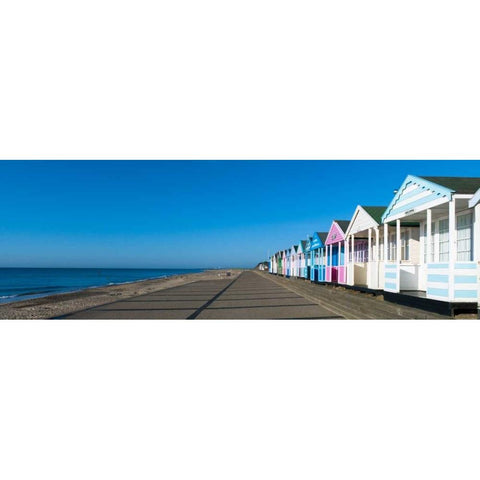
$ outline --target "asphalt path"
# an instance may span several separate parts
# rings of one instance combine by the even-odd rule
[[[274,282],[267,277],[246,271],[235,279],[224,279],[200,281],[114,302],[60,317],[71,319],[236,319],[314,319],[343,318],[336,313]]]

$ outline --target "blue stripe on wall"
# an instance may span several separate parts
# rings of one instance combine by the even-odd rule
[[[393,269],[397,267],[397,265],[395,264],[385,264],[385,269]]]
[[[449,268],[449,265],[444,263],[431,263],[433,264],[428,264],[427,267],[429,269],[445,269]]]
[[[397,288],[397,287],[396,283],[385,283],[385,288],[390,288],[388,289],[396,290]]]
[[[474,263],[469,263],[465,264],[461,263],[456,263],[455,265],[455,269],[476,269],[477,267],[478,266]]]
[[[427,281],[429,282],[448,283],[448,275],[440,275],[434,274],[431,274],[427,275]]]
[[[401,194],[398,199],[398,201],[397,203],[401,201],[406,200],[415,196],[425,191],[425,187],[419,186],[421,185],[416,185],[416,188],[410,192],[409,193]]]
[[[390,273],[392,272],[388,272],[386,273],[385,274],[385,278],[396,279],[397,275],[396,276],[396,272]]]
[[[474,290],[455,290],[455,298],[469,298],[476,299],[477,297],[477,291],[476,289]]]
[[[427,286],[427,297],[428,295],[432,295],[439,296],[448,297],[448,289],[429,288]]]
[[[476,275],[470,275],[472,276],[466,275],[455,275],[454,283],[470,283],[474,284],[477,283],[477,279]]]
[[[397,214],[402,213],[418,206],[423,205],[437,199],[442,198],[441,194],[433,193],[429,195],[413,202],[411,202],[397,209],[395,208],[390,212],[389,216],[393,216]],[[448,198],[446,198],[446,201],[448,201]]]

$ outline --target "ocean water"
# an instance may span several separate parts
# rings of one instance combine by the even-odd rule
[[[204,271],[200,269],[118,269],[84,268],[0,268],[0,303],[7,303],[60,293],[64,293],[92,287],[111,285],[150,279],[167,277],[172,275],[194,273]]]

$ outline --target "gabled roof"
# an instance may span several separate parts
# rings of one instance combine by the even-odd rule
[[[386,208],[385,206],[370,206],[358,205],[356,208],[348,227],[344,232],[346,236],[363,232],[371,228],[377,228],[382,222],[382,215]]]
[[[311,250],[315,250],[316,249],[321,248],[325,245],[325,241],[328,235],[328,232],[314,232],[314,233],[311,239],[311,243],[310,246]]]
[[[323,243],[325,242],[328,235],[328,232],[315,232],[315,233],[320,239]]]
[[[350,222],[346,220],[334,220],[332,223],[325,242],[326,245],[339,242],[344,240],[346,231]]]
[[[436,184],[447,188],[453,191],[458,194],[474,194],[480,187],[480,177],[443,177],[425,176],[421,176],[423,179]]]
[[[450,201],[453,194],[466,191],[472,187],[468,179],[457,177],[420,177],[412,175],[408,175],[405,179],[382,216],[383,223],[398,219],[407,217],[418,212],[437,206]],[[447,184],[461,189],[457,191],[447,186]],[[442,182],[446,185],[441,184],[435,182]],[[480,179],[476,179],[480,185]]]
[[[387,207],[385,206],[365,206],[360,206],[379,224],[383,223],[382,222],[382,216],[385,211]]]
[[[350,222],[349,220],[334,220],[334,222],[336,222],[342,230],[344,232],[346,231]]]
[[[313,238],[312,236],[308,236],[306,241],[305,242],[305,249],[308,253],[310,251]]]

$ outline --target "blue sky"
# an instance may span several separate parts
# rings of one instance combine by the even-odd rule
[[[314,231],[328,230],[332,219],[350,219],[357,204],[372,205],[387,205],[407,174],[427,175],[480,176],[480,161],[170,161],[0,161],[0,206],[0,267],[53,267],[194,268],[230,266],[249,267],[267,258],[267,254],[298,242]]]

